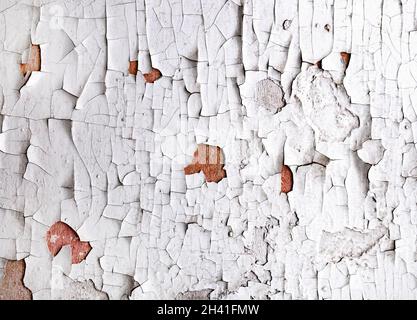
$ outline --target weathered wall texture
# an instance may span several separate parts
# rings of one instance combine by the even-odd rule
[[[417,0],[21,0],[0,0],[0,276],[4,277],[0,298],[23,297],[37,299],[159,299],[174,298],[247,299],[381,299],[416,298],[417,290],[417,23]],[[8,265],[24,259],[16,274]]]

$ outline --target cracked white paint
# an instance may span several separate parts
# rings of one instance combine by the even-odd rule
[[[417,45],[417,0],[267,0],[1,0],[0,11],[0,276],[7,260],[26,259],[25,286],[32,291],[34,299],[146,299],[234,299],[393,299],[417,297],[416,231],[417,225],[417,103]],[[55,258],[49,252],[45,238],[48,228],[59,220],[65,222],[93,247],[84,262],[70,265],[70,248],[65,246]],[[217,183],[207,183],[203,173],[184,176],[184,167],[190,164],[198,144],[219,146],[224,152],[226,177]],[[29,61],[31,44],[40,45],[41,69],[24,76],[18,66]],[[281,192],[281,166],[288,165],[293,173],[293,190],[287,194]],[[153,83],[145,83],[143,75],[157,68],[163,76]],[[129,74],[129,61],[138,61],[138,75]],[[340,53],[350,53],[349,65],[343,61]]]

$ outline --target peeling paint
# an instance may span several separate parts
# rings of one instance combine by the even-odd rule
[[[53,256],[57,255],[63,246],[69,245],[71,248],[71,260],[73,264],[77,264],[84,260],[89,253],[92,248],[88,242],[79,241],[80,239],[76,232],[69,226],[62,222],[55,222],[49,229],[46,235],[46,239],[49,250]]]
[[[161,73],[158,69],[152,68],[151,72],[147,73],[143,75],[146,83],[153,83],[161,77]]]
[[[201,171],[204,173],[207,182],[218,182],[223,179],[226,175],[224,168],[224,157],[222,151],[219,147],[200,144],[194,154],[193,158],[192,163],[184,168],[185,175],[189,175],[197,173]]]
[[[32,44],[30,48],[28,61],[25,63],[20,64],[20,71],[23,75],[23,76],[34,71],[40,71],[41,69],[41,59],[40,46],[38,45],[34,45]]]
[[[14,283],[7,294],[36,299],[302,299],[417,299],[417,286],[415,269],[417,212],[417,96],[417,34],[415,1],[217,0],[187,0],[182,2],[141,0],[48,1],[10,0],[0,3],[0,190],[0,272]],[[18,260],[17,274],[11,273],[9,261]]]
[[[291,169],[288,166],[284,165],[281,168],[281,192],[286,193],[290,192],[292,191],[293,183],[293,177]]]

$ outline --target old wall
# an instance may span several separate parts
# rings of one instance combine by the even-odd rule
[[[20,286],[9,294],[35,299],[174,299],[206,298],[215,299],[384,299],[415,298],[417,285],[416,241],[417,229],[417,0],[0,0],[0,276],[4,276],[3,287],[10,291],[7,279],[15,277]],[[24,275],[7,272],[14,260],[23,260]]]

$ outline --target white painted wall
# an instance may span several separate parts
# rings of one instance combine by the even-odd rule
[[[91,285],[112,299],[161,299],[208,295],[212,299],[395,299],[416,297],[417,173],[417,62],[417,0],[94,0],[47,1],[1,0],[0,9],[0,271],[6,260],[26,259],[25,285],[33,292],[33,299],[71,298],[74,291],[86,298],[102,298]],[[55,221],[64,221],[94,247],[84,262],[70,265],[70,250],[65,249],[52,258],[45,241],[46,231]],[[222,147],[227,177],[217,183],[206,183],[202,173],[185,176],[183,169],[190,163],[198,143]],[[28,60],[30,43],[41,45],[41,72],[33,72],[27,82],[19,72],[19,64]],[[293,192],[281,193],[281,165],[289,165],[294,177]],[[164,75],[153,84],[144,82],[143,75],[154,67]],[[128,75],[129,60],[138,60],[138,76]],[[348,68],[340,53],[351,53]]]

